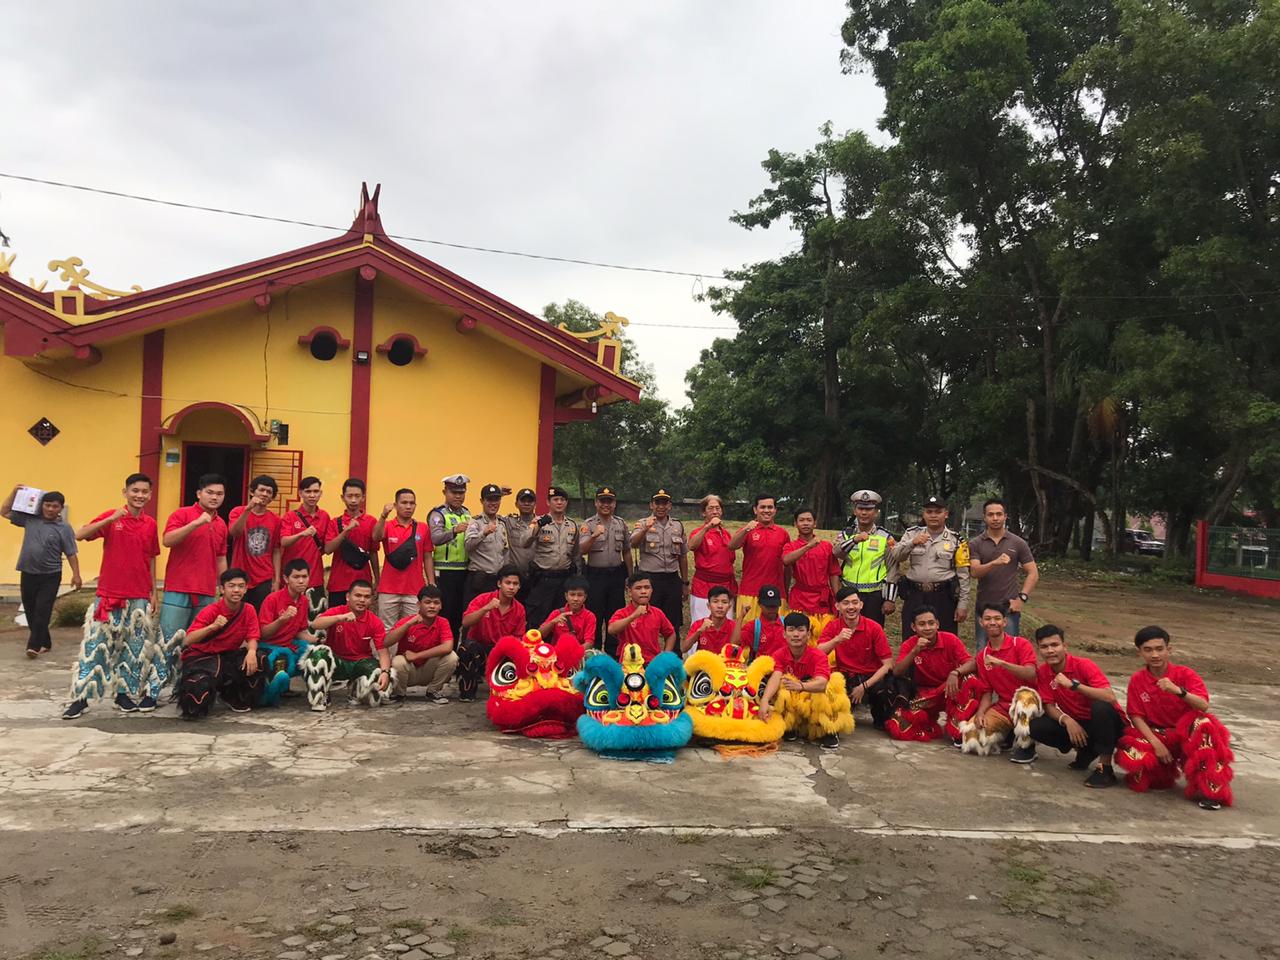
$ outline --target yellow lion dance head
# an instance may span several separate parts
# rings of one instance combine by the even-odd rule
[[[787,726],[779,712],[775,711],[765,720],[761,718],[761,700],[767,680],[776,665],[770,656],[762,656],[750,661],[750,648],[728,645],[719,653],[701,651],[694,653],[685,663],[688,678],[686,692],[686,710],[693,722],[695,736],[713,740],[744,743],[772,743],[780,740]]]

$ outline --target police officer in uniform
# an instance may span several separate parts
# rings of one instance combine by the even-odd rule
[[[837,557],[842,563],[841,578],[844,586],[854,586],[863,602],[862,615],[884,626],[886,617],[894,611],[898,591],[897,584],[889,579],[891,553],[897,543],[890,533],[877,523],[882,498],[877,492],[863,488],[851,495],[854,514],[848,527],[843,530],[838,544]]]
[[[941,498],[933,496],[926,499],[923,506],[924,525],[909,528],[891,552],[891,562],[897,565],[901,574],[898,585],[902,602],[902,628],[904,638],[912,635],[911,626],[917,609],[925,604],[934,608],[942,630],[955,633],[968,614],[970,589],[969,554],[967,543],[960,534],[947,528],[948,507]]]
[[[626,604],[626,580],[632,571],[632,556],[626,522],[615,514],[616,494],[608,485],[597,488],[595,496],[596,515],[583,522],[580,539],[580,548],[585,566],[585,577],[589,585],[587,606],[596,616],[598,632],[604,634],[604,648],[612,654],[617,641],[608,635],[607,626],[612,615]],[[600,637],[596,636],[595,645],[600,647]]]
[[[559,487],[550,487],[548,495],[549,513],[540,516],[531,528],[533,549],[532,579],[526,611],[528,629],[537,629],[563,600],[564,581],[576,571],[576,564],[580,549],[579,542],[580,532],[578,523],[565,515],[568,499],[566,491]]]
[[[681,521],[670,517],[672,499],[665,489],[661,489],[651,497],[651,515],[635,524],[629,544],[638,551],[636,570],[649,574],[653,590],[650,604],[663,612],[679,635],[683,619],[683,606],[689,592],[689,581],[685,531]]]
[[[464,595],[464,610],[475,596],[496,589],[497,575],[509,562],[508,528],[499,515],[502,497],[511,490],[491,483],[481,489],[482,514],[471,519],[464,536],[464,543],[468,557],[468,570]]]
[[[443,593],[442,614],[451,626],[455,637],[460,636],[468,561],[464,538],[471,516],[464,503],[470,478],[462,474],[453,474],[442,479],[444,502],[428,513],[427,523],[433,549],[433,561],[437,585]]]
[[[531,572],[534,548],[530,528],[535,526],[537,521],[536,506],[536,492],[531,488],[521,488],[516,495],[517,512],[503,516],[502,520],[507,529],[508,562],[520,571],[522,583],[517,598],[522,604],[526,604],[531,583]]]

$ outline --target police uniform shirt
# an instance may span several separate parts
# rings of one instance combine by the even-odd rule
[[[645,530],[639,548],[638,570],[649,573],[675,573],[679,571],[679,560],[685,550],[686,541],[682,522],[669,517],[664,521],[659,519],[651,528],[645,529],[643,522],[640,528]]]
[[[872,530],[867,532],[867,539],[854,544],[852,538],[864,532],[855,524],[842,531],[842,546],[847,544],[847,550],[839,551],[837,556],[841,564],[841,574],[842,582],[853,585],[860,590],[867,591],[881,588],[884,581],[889,578],[894,566],[892,562],[893,548],[898,544],[886,528],[874,524]],[[863,554],[870,549],[879,552],[879,561],[874,563],[864,560]],[[855,579],[849,579],[849,573],[855,574]],[[857,578],[857,573],[863,573],[863,578]]]
[[[508,529],[501,518],[495,516],[496,529],[486,537],[484,530],[491,521],[488,517],[482,515],[471,519],[464,537],[471,571],[487,574],[495,574],[507,563],[508,551]]]
[[[536,523],[537,515],[532,513],[527,519],[517,514],[509,514],[500,519],[506,530],[508,560],[518,568],[522,574],[528,574],[533,560],[534,546],[529,541],[529,528]]]
[[[968,603],[970,580],[968,566],[968,547],[958,534],[945,528],[936,535],[931,535],[926,526],[916,526],[907,530],[893,552],[894,559],[900,567],[905,578],[917,584],[942,583],[955,578],[959,580],[959,606],[966,607]],[[913,539],[921,533],[929,534],[930,538],[924,545],[916,546]]]
[[[581,533],[581,539],[584,544],[589,536],[603,525],[606,531],[593,541],[584,557],[587,566],[593,569],[606,569],[624,566],[629,534],[627,523],[614,514],[606,521],[597,514],[584,522]]]
[[[554,519],[549,523],[538,528],[534,548],[533,562],[541,571],[562,571],[572,566],[578,554],[579,548],[578,542],[579,530],[578,524],[566,516],[561,522],[557,523]]]

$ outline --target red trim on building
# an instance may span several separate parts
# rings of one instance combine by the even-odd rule
[[[139,471],[151,477],[153,482],[153,496],[144,510],[155,518],[158,504],[155,493],[160,481],[161,442],[164,352],[164,330],[148,332],[143,338],[142,350],[141,403],[139,454]]]
[[[410,342],[415,357],[419,357],[423,356],[428,352],[426,347],[422,346],[416,337],[412,334],[405,332],[401,332],[392,335],[376,347],[376,353],[383,354],[389,353],[396,341],[401,340],[406,340]]]
[[[330,326],[322,325],[316,327],[306,334],[298,336],[298,344],[308,346],[321,334],[330,334],[334,339],[338,350],[345,350],[350,347],[350,341],[341,335],[338,330]]]
[[[539,511],[546,511],[548,504],[547,492],[552,482],[554,446],[554,432],[556,420],[556,370],[551,366],[543,363],[541,371],[538,435],[536,462],[536,492]]]
[[[371,382],[373,343],[374,281],[366,279],[361,273],[356,273],[355,284],[352,368],[349,461],[349,476],[366,480],[368,468],[371,404]],[[358,360],[361,353],[366,357],[363,363]]]
[[[183,421],[191,414],[203,410],[214,410],[228,413],[240,421],[250,439],[257,442],[264,442],[270,439],[270,434],[262,431],[242,409],[231,404],[215,401],[204,401],[187,405],[169,417],[167,424],[160,428],[158,432],[163,435],[170,436],[177,434]]]

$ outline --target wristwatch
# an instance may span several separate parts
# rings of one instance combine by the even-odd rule
[[[1018,599],[1024,603],[1029,601],[1029,595],[1023,591],[1018,594]]]
[[[1081,685],[1079,680],[1072,678],[1070,686],[1072,690],[1077,690]]]

